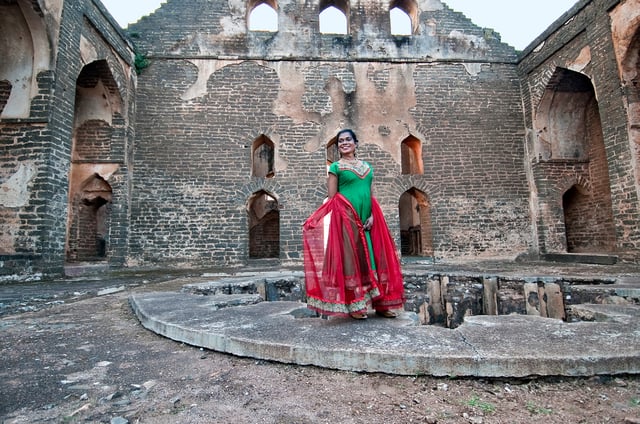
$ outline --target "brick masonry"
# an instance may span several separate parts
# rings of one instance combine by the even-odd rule
[[[401,240],[399,203],[404,193],[412,195],[419,206],[422,252],[444,259],[534,257],[542,253],[583,252],[615,254],[626,260],[637,261],[640,244],[637,155],[631,137],[636,94],[619,89],[627,83],[618,65],[640,48],[617,34],[636,34],[635,20],[621,18],[640,8],[638,1],[582,0],[521,53],[501,42],[497,33],[479,27],[438,0],[401,3],[414,19],[414,35],[390,35],[387,5],[375,0],[344,4],[350,28],[347,35],[322,34],[317,30],[319,4],[278,1],[278,32],[250,32],[246,28],[247,3],[197,0],[169,0],[157,11],[122,32],[97,0],[62,3],[61,11],[40,10],[36,3],[22,0],[43,28],[29,36],[53,46],[54,63],[32,72],[33,87],[27,116],[0,116],[0,183],[11,196],[0,197],[0,279],[62,273],[64,265],[83,259],[104,262],[110,267],[201,267],[240,266],[258,258],[271,258],[286,266],[301,264],[301,224],[324,199],[328,147],[339,128],[353,127],[361,141],[358,154],[375,167],[375,191],[399,247]],[[402,164],[402,144],[406,140],[418,140],[423,169]],[[12,105],[10,76],[0,74],[0,104],[6,112]],[[149,66],[135,74],[134,57],[137,52],[149,60]],[[26,13],[8,4],[6,14]],[[266,139],[266,150],[253,152]],[[255,200],[267,195],[268,203]]]

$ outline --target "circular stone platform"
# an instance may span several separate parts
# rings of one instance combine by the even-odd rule
[[[369,320],[358,321],[344,318],[321,319],[310,314],[304,303],[283,301],[267,302],[254,295],[202,295],[180,292],[157,292],[131,295],[129,302],[143,326],[165,337],[199,347],[240,356],[280,362],[362,372],[380,372],[403,375],[502,377],[546,376],[550,375],[581,376],[640,373],[640,306],[580,305],[584,316],[592,317],[596,321],[568,323],[559,320],[521,315],[467,317],[461,326],[453,330],[435,326],[419,326],[414,313],[404,313],[397,319],[380,318],[371,313]]]

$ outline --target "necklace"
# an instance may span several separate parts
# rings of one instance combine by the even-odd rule
[[[368,173],[369,169],[365,162],[362,161],[357,158],[351,159],[341,158],[339,162],[341,164],[340,168],[346,170],[350,170],[358,175],[362,178]]]

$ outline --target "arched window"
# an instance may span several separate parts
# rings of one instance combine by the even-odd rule
[[[330,6],[321,11],[319,16],[320,32],[324,34],[348,34],[348,24],[346,14],[342,11],[334,6]]]
[[[264,190],[260,190],[252,195],[248,202],[249,226],[249,257],[257,259],[262,258],[278,258],[280,249],[279,228],[279,208],[278,201],[271,195]]]
[[[412,26],[411,19],[407,13],[403,10],[395,6],[390,12],[390,19],[391,35],[412,35]]]
[[[271,178],[275,176],[275,151],[274,144],[268,137],[263,134],[254,140],[252,147],[252,176],[263,178]]]
[[[401,36],[405,36],[415,34],[418,29],[419,13],[416,0],[391,0],[389,11],[390,27],[390,31],[392,35]]]
[[[338,151],[337,138],[333,137],[326,145],[326,157],[327,167],[329,167],[332,163],[337,161],[340,159],[340,155]]]
[[[402,174],[407,175],[416,174],[421,175],[424,173],[422,156],[422,148],[420,140],[415,137],[410,135],[402,142],[401,147]]]
[[[270,4],[263,2],[256,6],[251,12],[249,16],[249,23],[248,27],[250,31],[278,32],[278,14],[274,7]]]

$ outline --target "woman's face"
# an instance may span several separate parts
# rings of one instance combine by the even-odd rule
[[[350,132],[343,132],[338,135],[337,142],[339,151],[341,156],[348,155],[354,153],[356,149],[356,145],[355,141],[352,136]]]

